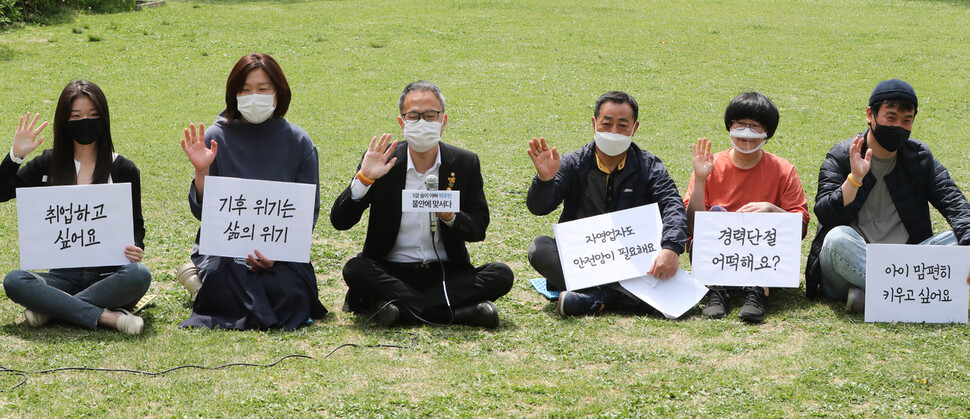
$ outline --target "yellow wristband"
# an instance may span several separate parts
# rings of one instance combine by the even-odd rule
[[[853,177],[851,173],[848,176],[848,180],[849,180],[851,184],[858,188],[862,187],[862,184],[856,181]]]
[[[368,178],[361,173],[363,172],[358,171],[356,175],[357,179],[361,181],[365,186],[369,186],[373,185],[375,181]]]

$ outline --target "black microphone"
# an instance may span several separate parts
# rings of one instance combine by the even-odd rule
[[[438,180],[438,176],[431,174],[425,177],[425,185],[427,190],[431,191],[435,191],[439,189]],[[437,219],[436,215],[433,210],[430,214],[430,227],[432,235],[435,233],[436,229]]]

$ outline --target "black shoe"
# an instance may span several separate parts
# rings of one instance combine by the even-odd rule
[[[759,323],[764,321],[766,314],[767,296],[763,287],[744,287],[746,294],[745,302],[739,313],[739,318],[743,321],[750,323]]]
[[[491,329],[496,328],[499,324],[499,316],[497,308],[491,301],[484,301],[476,304],[459,308],[454,310],[454,323],[472,326],[476,326]]]
[[[558,303],[558,312],[562,317],[575,316],[579,316],[593,314],[597,314],[603,311],[607,304],[608,293],[604,290],[596,289],[592,289],[583,292],[569,291],[560,292]]]
[[[731,310],[728,292],[724,287],[712,286],[708,295],[708,300],[701,314],[705,317],[715,319],[723,319]]]
[[[858,288],[853,288],[849,290],[847,297],[846,309],[851,313],[864,313],[865,303],[865,290]]]
[[[377,319],[379,324],[384,327],[392,327],[398,323],[400,316],[400,310],[395,304],[382,301],[374,302],[373,311],[377,313]]]

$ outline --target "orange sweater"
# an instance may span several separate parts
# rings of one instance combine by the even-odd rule
[[[755,167],[748,169],[741,169],[735,166],[730,158],[729,150],[715,154],[713,170],[706,182],[704,208],[708,209],[715,205],[719,205],[731,212],[736,211],[747,203],[764,201],[769,202],[789,212],[802,212],[802,238],[806,236],[809,219],[806,196],[794,166],[785,159],[766,152]],[[684,201],[688,206],[694,186],[694,173],[692,173]]]

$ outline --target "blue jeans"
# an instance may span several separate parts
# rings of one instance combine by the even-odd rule
[[[114,271],[101,268],[85,268],[53,269],[48,272],[35,272],[16,270],[7,274],[3,282],[4,290],[10,299],[26,308],[51,317],[68,321],[93,330],[97,328],[97,322],[105,309],[112,309],[134,305],[147,292],[151,281],[151,272],[141,263],[130,263]]]
[[[819,255],[823,286],[826,296],[835,299],[845,299],[850,288],[859,288],[865,290],[866,256],[867,244],[862,236],[850,226],[842,225],[834,228],[826,235]],[[933,236],[923,241],[919,245],[957,245],[957,239],[951,229]]]

